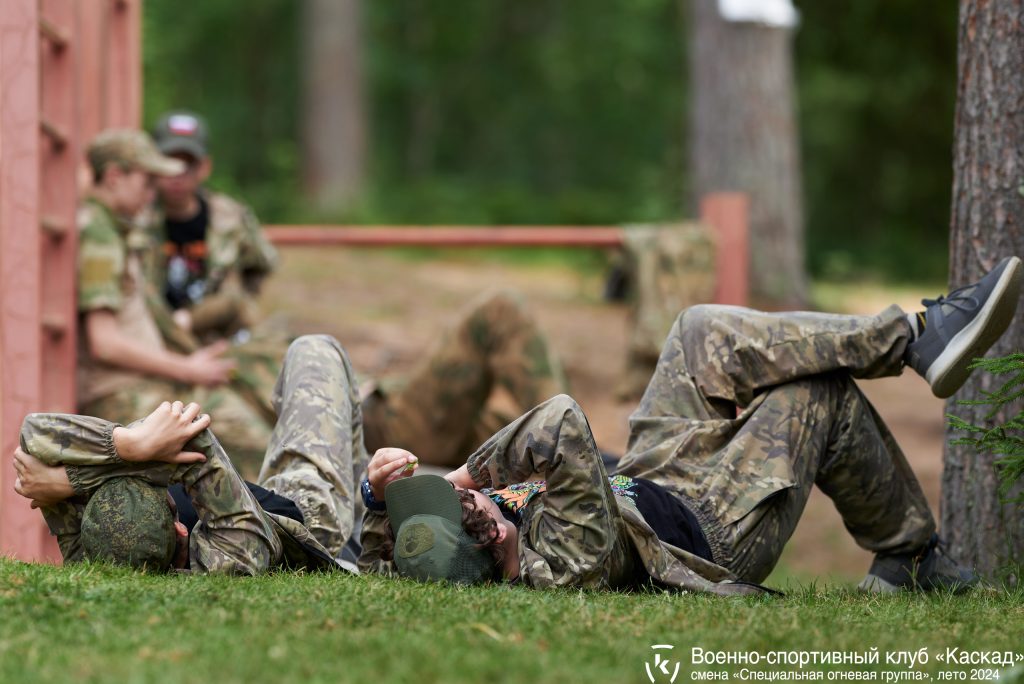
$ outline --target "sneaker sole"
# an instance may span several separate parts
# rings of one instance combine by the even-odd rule
[[[983,355],[994,342],[1005,332],[1014,316],[1020,294],[1021,280],[1021,260],[1014,256],[1008,264],[979,315],[953,338],[928,370],[925,377],[932,389],[934,395],[940,398],[948,398],[962,386],[970,374],[968,367],[973,359]]]

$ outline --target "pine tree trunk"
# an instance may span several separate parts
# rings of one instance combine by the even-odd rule
[[[718,13],[717,0],[691,0],[690,56],[692,110],[691,133],[691,176],[697,199],[708,192],[737,190],[750,194],[751,293],[759,304],[799,307],[806,302],[806,285],[800,160],[794,100],[792,29],[724,21]]]
[[[1024,0],[981,1],[965,0],[960,4],[958,72],[958,98],[955,118],[954,173],[951,226],[951,287],[974,280],[1005,256],[1024,254],[1024,4]],[[968,447],[946,445],[942,489],[942,531],[954,557],[989,577],[1005,576],[1009,565],[1024,563],[1024,519],[1020,506],[1000,503],[992,457]],[[977,372],[947,404],[947,411],[977,425],[992,424],[985,420],[986,408],[958,405],[958,400],[978,399],[996,383],[992,377]],[[1019,310],[1016,320],[987,356],[998,356],[1024,349],[1024,317]],[[997,420],[1002,421],[1020,409],[1020,405],[1008,408]],[[1010,581],[1019,579],[1011,568]]]
[[[367,137],[362,66],[362,34],[360,0],[305,0],[302,48],[304,52],[304,107],[302,123],[303,172],[306,194],[319,209],[328,211],[343,207],[358,195],[364,180]]]

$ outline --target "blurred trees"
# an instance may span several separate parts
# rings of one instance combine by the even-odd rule
[[[960,10],[960,42],[951,233],[950,287],[975,280],[1006,256],[1024,254],[1024,124],[1019,114],[1024,91],[1024,0],[990,3],[974,0],[963,0]],[[993,456],[972,445],[948,445],[945,452],[942,491],[942,531],[956,559],[990,577],[1009,564],[1016,565],[1010,580],[1020,582],[1019,570],[1024,564],[1024,527],[1019,503],[1001,502]],[[1014,400],[999,402],[997,412],[989,405],[961,405],[960,400],[990,400],[1006,379],[977,371],[947,405],[947,411],[971,424],[985,427],[1008,422],[1021,408],[1020,385],[1006,387],[1001,394],[1014,396]],[[1020,351],[1024,342],[1024,322],[1019,315],[988,356],[1001,356]],[[1010,493],[1020,498],[1020,487]]]
[[[303,0],[302,78],[304,84],[302,106],[302,168],[306,195],[319,210],[327,211],[343,209],[357,198],[364,184],[367,135],[366,111],[364,100],[361,0]]]
[[[208,115],[216,159],[215,184],[244,195],[266,221],[336,220],[378,222],[612,223],[663,220],[696,213],[685,163],[688,84],[685,5],[678,0],[636,0],[596,3],[579,0],[525,0],[515,3],[468,0],[398,0],[363,3],[364,84],[369,125],[366,183],[357,203],[342,211],[322,212],[305,199],[301,189],[302,53],[302,2],[271,0],[241,4],[231,0],[210,0],[189,5],[188,12],[172,0],[145,0],[145,98],[147,123],[167,107],[190,107]],[[808,263],[817,274],[857,275],[875,267],[900,277],[942,277],[945,271],[955,70],[956,6],[923,6],[913,0],[848,0],[838,3],[798,2],[803,22],[796,36],[796,69],[804,176]]]
[[[719,13],[719,0],[691,0],[690,67],[692,88],[690,125],[692,192],[697,198],[709,192],[739,190],[750,195],[750,288],[756,304],[796,309],[806,307],[807,292],[798,130],[795,118],[792,28],[745,21],[728,21]]]

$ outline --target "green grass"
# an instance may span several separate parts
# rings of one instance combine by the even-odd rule
[[[102,566],[52,567],[0,560],[0,682],[240,682],[244,681],[331,682],[647,682],[643,664],[651,660],[651,644],[674,644],[673,656],[683,662],[678,682],[691,681],[690,649],[723,650],[881,650],[931,649],[931,661],[921,669],[932,674],[946,667],[934,655],[952,645],[964,650],[1021,650],[1024,616],[1023,592],[980,592],[963,598],[945,595],[871,598],[836,589],[798,587],[783,599],[727,599],[659,593],[629,594],[547,591],[498,586],[467,589],[369,577],[275,574],[254,578],[143,575]],[[884,655],[877,669],[901,669],[884,663]],[[715,666],[696,670],[739,669]]]

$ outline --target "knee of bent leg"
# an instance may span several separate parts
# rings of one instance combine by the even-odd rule
[[[683,331],[691,329],[705,329],[715,316],[716,305],[707,304],[698,304],[686,308],[681,311],[676,320],[676,328]]]
[[[324,334],[312,334],[298,337],[289,345],[287,356],[291,357],[297,354],[307,354],[328,353],[332,352],[344,354],[344,351],[341,345],[334,337]]]
[[[516,320],[526,317],[526,308],[521,298],[515,292],[505,289],[489,292],[482,295],[472,307],[472,317],[481,318],[490,322],[504,322],[510,320]]]
[[[567,419],[576,422],[586,422],[585,415],[575,399],[568,395],[563,393],[554,396],[544,402],[542,406],[545,410],[561,416],[563,420]]]

